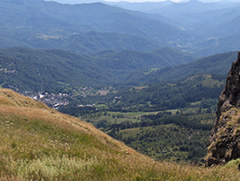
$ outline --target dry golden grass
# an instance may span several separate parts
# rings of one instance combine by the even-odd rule
[[[48,107],[44,104],[40,102],[37,102],[28,97],[26,97],[17,93],[12,90],[8,89],[0,89],[0,101],[1,105],[7,105],[19,107],[28,107],[43,108],[48,109]]]
[[[127,147],[121,142],[117,141],[104,133],[95,128],[93,125],[85,122],[83,122],[76,118],[65,114],[60,113],[54,110],[39,102],[37,102],[29,98],[16,93],[14,91],[6,89],[0,89],[0,114],[6,116],[10,115],[25,118],[23,119],[30,120],[35,119],[44,121],[53,124],[58,127],[70,130],[81,131],[87,133],[96,137],[105,144],[112,146],[116,146],[122,149],[128,149],[130,153],[136,154],[137,152],[131,148]]]
[[[116,140],[96,129],[93,125],[83,122],[78,119],[58,112],[42,104],[20,95],[10,90],[0,88],[0,180],[14,180],[18,181],[27,180],[106,180],[123,180],[147,180],[170,181],[203,180],[230,181],[239,180],[240,174],[235,164],[229,167],[223,167],[207,168],[190,165],[165,162],[156,162],[147,156],[143,155],[128,147],[123,143]]]

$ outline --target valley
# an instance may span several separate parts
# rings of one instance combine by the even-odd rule
[[[44,102],[49,106],[60,111],[77,117],[91,123],[114,138],[122,141],[131,147],[157,160],[180,161],[202,163],[203,159],[206,154],[206,148],[208,144],[208,139],[213,122],[218,97],[224,85],[224,81],[228,68],[232,61],[236,56],[236,52],[221,54],[195,60],[193,56],[186,54],[179,54],[172,49],[164,49],[156,51],[163,58],[155,60],[164,60],[164,56],[169,58],[166,67],[159,68],[154,70],[154,68],[148,73],[144,72],[147,66],[159,67],[159,63],[154,61],[153,57],[150,53],[145,57],[130,51],[126,55],[113,52],[104,52],[94,55],[94,60],[88,56],[81,56],[64,51],[56,50],[38,50],[18,48],[12,49],[2,49],[2,60],[7,60],[5,57],[8,57],[8,63],[3,66],[2,77],[2,87],[11,88],[31,97],[36,100]],[[24,64],[19,64],[19,62],[27,63],[28,68],[27,74],[32,77],[36,76],[36,80],[42,77],[43,82],[24,83],[26,74],[18,74],[17,79],[13,78],[20,71]],[[168,51],[174,56],[184,59],[192,58],[193,60],[180,65],[168,66],[173,64],[170,60]],[[120,79],[120,72],[128,72],[133,75],[131,79],[127,75],[126,83],[120,82],[116,85],[117,81],[112,79],[107,82],[107,78],[113,78],[115,74]],[[118,57],[117,62],[122,62],[127,58],[132,62],[127,62],[119,65],[117,70],[113,68],[117,65],[110,63],[114,57]],[[58,79],[66,80],[71,79],[71,81],[61,82],[56,82],[56,74],[52,72],[61,72]],[[36,59],[36,63],[43,66],[45,73],[33,63],[32,59]],[[151,56],[151,60],[146,66],[144,62],[139,61],[142,56],[143,61]],[[177,129],[179,134],[186,133],[181,139],[175,135]],[[79,76],[83,76],[83,82],[79,82]],[[16,80],[15,85],[7,80]],[[27,57],[32,62],[28,64],[25,57]],[[102,59],[101,65],[96,61]],[[81,69],[79,65],[88,67]],[[183,74],[179,76],[179,72],[187,72]],[[98,85],[89,88],[88,85]],[[58,57],[57,62],[52,61]],[[138,60],[137,65],[133,60]],[[152,132],[151,137],[147,132]],[[222,75],[217,74],[221,70]],[[92,65],[92,70],[88,68]],[[104,72],[109,72],[105,76]],[[126,75],[122,74],[122,79]],[[95,71],[99,68],[99,72]],[[99,73],[100,77],[95,73]]]
[[[75,0],[0,0],[0,139],[0,180],[6,181],[45,180],[202,180],[239,180],[239,174],[239,114],[239,63],[240,59],[239,30],[239,2],[220,0],[216,2],[209,2],[198,0],[175,2],[168,0],[161,2],[118,2],[85,0],[80,3]]]
[[[208,144],[208,139],[215,115],[214,114],[216,109],[217,99],[224,85],[224,79],[219,76],[213,76],[209,74],[203,74],[205,75],[191,76],[181,81],[169,83],[163,83],[159,85],[137,88],[125,89],[116,93],[111,93],[105,96],[82,98],[82,101],[78,102],[81,98],[77,98],[66,106],[58,107],[60,111],[79,117],[84,120],[93,124],[98,128],[115,138],[122,141],[131,147],[143,153],[148,155],[157,160],[182,161],[200,163],[206,154],[206,148]],[[88,101],[92,100],[95,105],[94,107],[78,107],[79,103],[84,101]],[[185,137],[179,137],[182,133]]]
[[[219,180],[220,177],[225,180],[230,179],[235,180],[239,178],[239,172],[237,168],[237,161],[233,161],[223,167],[204,168],[197,166],[185,164],[177,164],[173,162],[157,162],[150,158],[137,152],[124,144],[103,133],[90,124],[65,114],[60,113],[48,107],[42,103],[38,102],[7,89],[0,89],[0,126],[1,136],[0,148],[1,152],[0,159],[0,180],[9,180],[9,176],[13,180],[37,180],[41,179],[50,180],[134,180],[162,179],[183,180],[189,179],[198,180]],[[166,130],[179,129],[170,125]],[[166,154],[168,150],[163,150],[162,154]],[[142,130],[146,135],[149,130]]]

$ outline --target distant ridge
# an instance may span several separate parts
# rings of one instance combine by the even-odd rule
[[[71,41],[71,37],[77,34],[84,34],[89,32],[112,33],[124,36],[125,35],[139,37],[142,39],[148,39],[148,43],[152,40],[157,41],[160,46],[165,44],[172,45],[171,40],[179,39],[183,39],[187,37],[187,33],[178,28],[160,20],[144,13],[131,11],[101,3],[83,4],[70,5],[40,0],[23,0],[19,1],[0,1],[0,8],[4,9],[0,13],[0,19],[3,25],[0,30],[0,43],[3,48],[14,46],[22,46],[32,48],[42,48],[43,46],[49,48],[59,48],[64,49],[66,45],[66,40]],[[90,47],[86,45],[82,50],[86,49],[90,49]],[[77,50],[78,43],[76,47],[72,46],[71,48]],[[114,44],[113,40],[109,43]],[[79,43],[81,47],[84,44]],[[155,49],[159,47],[158,45]]]
[[[25,90],[58,92],[63,90],[66,88],[71,88],[83,86],[100,87],[124,84],[129,78],[136,74],[143,74],[144,71],[152,68],[169,66],[187,62],[196,59],[192,55],[183,53],[170,48],[160,49],[155,52],[150,51],[148,52],[124,51],[116,52],[118,51],[105,51],[101,53],[90,56],[74,54],[63,50],[39,50],[23,48],[12,48],[8,49],[0,49],[0,85],[5,88],[11,88],[15,90],[21,91]]]
[[[162,82],[172,80],[177,80],[185,78],[188,76],[196,74],[208,73],[222,75],[226,75],[230,67],[231,63],[236,57],[236,52],[227,52],[229,53],[224,53],[210,56],[199,59],[196,61],[181,65],[170,67],[168,67],[164,68],[152,73],[152,75],[146,76],[145,79],[149,82]]]

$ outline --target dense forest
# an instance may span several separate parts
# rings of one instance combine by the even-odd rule
[[[157,51],[147,52],[123,51],[119,52],[111,51],[103,52],[90,56],[74,54],[63,50],[39,50],[23,48],[11,48],[7,49],[0,49],[0,83],[2,87],[14,89],[18,91],[48,91],[53,92],[68,91],[69,88],[71,93],[74,88],[84,87],[85,86],[98,88],[106,86],[116,86],[128,84],[134,85],[137,82],[127,83],[138,75],[142,75],[150,69],[155,67],[162,68],[168,66],[184,63],[195,60],[195,56],[172,49],[166,48],[160,49]],[[174,59],[178,56],[178,60]]]

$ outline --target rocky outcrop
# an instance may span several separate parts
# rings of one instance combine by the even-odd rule
[[[232,67],[227,77],[226,84],[225,88],[221,94],[219,99],[218,106],[216,114],[216,119],[212,131],[211,130],[210,144],[208,148],[208,154],[205,160],[206,166],[210,166],[214,164],[223,164],[231,160],[235,159],[240,158],[240,51],[238,54],[238,58],[234,63],[233,61]]]

